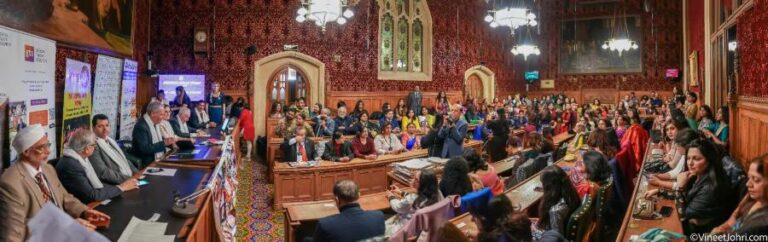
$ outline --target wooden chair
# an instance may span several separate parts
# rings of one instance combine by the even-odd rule
[[[590,235],[594,227],[595,209],[595,197],[593,194],[589,194],[582,203],[580,207],[576,209],[569,219],[567,224],[565,237],[570,241],[575,242],[589,241]],[[596,189],[590,189],[590,191],[594,190],[598,190]]]

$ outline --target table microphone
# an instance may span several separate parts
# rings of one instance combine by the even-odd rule
[[[208,189],[203,189],[196,192],[186,197],[181,198],[178,192],[174,190],[174,204],[170,212],[172,215],[181,218],[190,218],[194,216],[199,212],[197,207],[193,203],[189,203],[193,200],[208,191]]]

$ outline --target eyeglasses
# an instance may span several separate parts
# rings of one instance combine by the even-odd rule
[[[50,150],[52,144],[49,142],[47,142],[47,143],[39,145],[38,145],[31,147],[31,149],[36,151],[41,152],[45,151]]]

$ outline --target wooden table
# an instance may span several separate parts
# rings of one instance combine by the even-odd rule
[[[358,185],[362,195],[386,191],[388,186],[387,172],[391,170],[390,164],[411,159],[427,157],[427,149],[420,149],[395,155],[381,155],[376,160],[354,159],[349,162],[320,161],[318,166],[301,168],[292,167],[287,163],[276,163],[274,169],[275,196],[273,205],[275,209],[281,209],[281,203],[325,200],[333,198],[332,189],[336,181],[346,179],[354,180]],[[465,148],[476,148],[483,144],[479,141],[469,141],[464,144]]]
[[[162,166],[187,167],[213,168],[216,164],[221,156],[221,145],[207,145],[203,143],[209,139],[224,140],[219,129],[217,128],[210,128],[205,131],[209,136],[198,137],[194,137],[195,149],[196,154],[185,157],[177,154],[178,150],[172,151],[156,164]]]
[[[553,137],[553,143],[555,147],[555,151],[561,144],[561,143],[566,142],[575,136],[575,134],[572,134],[567,132],[563,132]]]
[[[465,213],[455,217],[449,221],[452,225],[461,231],[465,236],[468,235],[477,235],[479,231],[479,229],[476,223],[474,222],[473,217],[470,213]]]
[[[299,231],[301,226],[309,227],[313,227],[315,222],[321,218],[340,213],[333,200],[323,200],[321,201],[300,202],[294,203],[287,203],[283,205],[285,236],[285,241],[289,242],[294,241],[298,238],[305,237],[302,235],[296,235],[297,231]],[[370,211],[375,210],[388,210],[390,207],[386,192],[380,192],[361,196],[358,201],[362,209]],[[303,235],[310,236],[308,233]]]
[[[514,206],[520,211],[526,211],[533,205],[540,200],[544,192],[536,191],[536,187],[543,187],[540,180],[541,172],[539,172],[534,175],[521,182],[504,192],[507,197],[512,201]],[[575,164],[573,161],[560,160],[554,164],[562,168],[571,167]]]
[[[629,240],[632,235],[639,235],[651,228],[661,228],[672,232],[683,233],[682,224],[676,211],[675,200],[659,199],[656,202],[655,212],[664,206],[672,207],[673,211],[669,217],[663,217],[657,220],[645,220],[633,218],[632,214],[635,212],[635,203],[638,198],[642,198],[647,190],[658,188],[656,186],[648,184],[644,175],[638,175],[638,181],[634,188],[633,195],[631,199],[620,230],[616,240],[618,242],[624,242]],[[641,167],[645,167],[645,163],[650,161],[652,158],[651,150],[655,148],[661,148],[660,144],[653,144],[649,141],[648,147],[646,151],[646,156]]]

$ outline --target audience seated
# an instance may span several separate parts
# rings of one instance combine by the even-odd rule
[[[411,124],[413,124],[414,125],[416,129],[421,129],[421,123],[420,123],[415,111],[409,109],[406,113],[404,117],[402,117],[401,127],[405,129],[406,128]]]
[[[400,121],[396,119],[395,114],[393,110],[383,110],[382,112],[384,113],[384,117],[379,120],[379,125],[382,126],[386,123],[390,123],[392,127],[392,132],[399,133],[400,129]]]
[[[360,115],[363,113],[368,113],[364,106],[364,102],[362,100],[358,100],[356,103],[354,108],[351,114],[350,115],[356,123],[359,119],[360,121]]]
[[[352,130],[352,126],[354,122],[353,118],[349,116],[347,116],[347,111],[346,107],[339,107],[337,110],[337,116],[334,121],[336,126],[336,130],[342,131],[343,133],[348,135],[350,134],[354,134],[354,131]]]
[[[566,173],[558,166],[550,166],[542,170],[540,178],[543,189],[543,195],[538,208],[538,213],[540,217],[532,228],[534,239],[538,240],[542,239],[542,235],[547,231],[552,230],[560,234],[565,234],[565,227],[568,220],[571,215],[579,206],[581,202],[578,194]]]
[[[462,196],[474,190],[468,174],[469,172],[469,168],[465,159],[460,156],[457,156],[449,159],[444,166],[442,179],[439,184],[440,190],[444,196],[457,195]]]
[[[685,125],[685,129],[676,131],[676,126],[672,123],[667,124],[668,134],[672,133],[676,134],[672,142],[671,147],[663,161],[666,162],[668,171],[657,174],[651,174],[648,178],[648,183],[666,189],[672,189],[675,185],[678,175],[685,171],[687,162],[686,153],[688,145],[695,140],[700,138],[699,134],[695,131],[686,127]]]
[[[494,196],[503,193],[505,187],[503,181],[499,177],[494,167],[485,162],[480,155],[475,149],[466,149],[463,155],[468,164],[469,173],[468,174],[474,184],[478,184],[491,189]]]
[[[337,162],[346,162],[350,161],[355,158],[354,154],[352,150],[352,144],[346,140],[346,139],[340,131],[333,134],[331,140],[324,144],[324,151],[322,155],[322,160],[332,161]]]
[[[106,184],[101,181],[88,158],[93,154],[96,146],[97,146],[95,134],[91,130],[82,129],[75,132],[66,143],[62,151],[62,155],[56,166],[56,170],[62,183],[67,190],[84,203],[88,203],[96,201],[103,201],[118,196],[123,192],[138,188],[138,180],[130,178],[124,181],[119,185]]]
[[[18,132],[11,145],[19,155],[19,159],[0,175],[0,199],[2,203],[0,207],[0,234],[6,242],[22,242],[28,239],[27,222],[39,212],[46,203],[51,203],[65,212],[88,230],[93,231],[96,227],[83,218],[93,217],[99,219],[109,219],[108,215],[89,208],[66,190],[53,167],[46,163],[51,151],[51,145],[46,134],[46,130],[40,124],[33,124],[26,127]]]
[[[419,133],[420,131],[416,128],[414,123],[409,123],[407,126],[406,132],[403,132],[401,136],[401,143],[404,147],[406,151],[410,151],[416,149],[420,149],[421,147],[421,136]]]
[[[588,150],[582,156],[584,166],[584,170],[586,179],[579,183],[575,184],[579,197],[583,198],[592,191],[589,190],[593,187],[598,187],[604,185],[612,177],[611,170],[604,155],[596,151]]]
[[[529,218],[523,213],[515,211],[512,203],[507,196],[501,195],[491,199],[488,206],[485,210],[473,212],[474,218],[478,221],[477,224],[479,231],[475,239],[480,242],[515,241],[523,242],[532,241],[531,222]]]
[[[435,120],[435,115],[431,114],[429,108],[425,106],[424,106],[422,107],[421,108],[421,112],[419,116],[418,115],[419,122],[421,127],[426,127],[430,128],[434,126]]]
[[[111,128],[108,117],[102,114],[98,114],[93,117],[92,122],[93,130],[96,136],[96,146],[94,152],[88,159],[92,165],[95,172],[98,177],[102,182],[113,185],[118,185],[130,179],[134,174],[138,172],[137,164],[135,164],[127,158],[116,141],[109,136]]]
[[[377,155],[377,152],[374,144],[374,140],[369,136],[369,132],[367,128],[363,128],[357,132],[356,136],[352,143],[352,150],[355,157],[360,158],[371,160],[376,159]]]
[[[374,141],[375,147],[378,155],[395,154],[401,153],[405,151],[405,147],[401,144],[400,140],[396,135],[392,133],[392,124],[388,123],[382,123],[382,133],[375,138]]]
[[[211,121],[209,115],[207,111],[206,103],[202,101],[196,103],[196,108],[192,112],[191,119],[190,117],[189,124],[190,126],[196,129],[203,129],[207,128],[216,127],[216,123]]]
[[[721,106],[717,111],[715,118],[715,122],[711,125],[710,129],[699,129],[704,137],[711,140],[715,143],[721,146],[725,149],[729,148],[728,144],[729,130],[728,122],[729,123],[729,110],[727,106]]]
[[[712,229],[711,233],[714,234],[730,233],[742,229],[743,225],[756,216],[767,216],[766,212],[768,203],[768,199],[765,195],[766,187],[764,174],[765,170],[764,165],[761,159],[755,159],[749,165],[747,186],[748,190],[748,195],[744,197],[726,222],[719,226]]]
[[[351,130],[349,130],[351,134],[356,134],[364,128],[368,129],[369,133],[374,137],[378,135],[379,132],[380,134],[380,128],[378,124],[372,121],[370,121],[368,112],[366,111],[361,112],[358,117],[356,122],[352,125]]]
[[[304,162],[314,160],[319,160],[319,156],[315,150],[314,143],[310,140],[306,138],[306,130],[298,128],[294,132],[294,136],[290,138],[286,138],[281,147],[284,153],[283,162]]]
[[[330,110],[327,108],[323,108],[318,115],[317,115],[312,119],[314,123],[314,134],[319,137],[327,136],[331,136],[335,132],[336,128],[334,119],[330,115]],[[351,127],[346,127],[349,128]]]
[[[323,218],[318,221],[314,235],[314,241],[357,241],[384,235],[385,231],[385,219],[384,214],[380,211],[364,211],[357,201],[359,197],[359,190],[357,185],[354,181],[348,180],[342,180],[335,183],[333,190],[334,200],[339,210],[339,214]]]
[[[688,171],[680,173],[677,178],[676,186],[672,189],[676,198],[677,210],[683,223],[683,227],[686,234],[710,232],[714,228],[726,221],[733,208],[733,191],[730,191],[730,182],[722,166],[722,157],[715,145],[709,141],[703,140],[696,140],[689,144],[687,154],[687,163]],[[645,195],[649,198],[660,193],[659,189],[648,190]]]
[[[444,199],[438,187],[437,174],[431,169],[424,169],[414,174],[414,178],[411,182],[410,186],[416,190],[416,193],[403,192],[399,187],[394,185],[388,190],[387,195],[392,210],[398,214],[389,218],[386,222],[386,235],[390,236],[399,229],[407,222],[411,219],[413,214],[418,210],[432,205]]]

